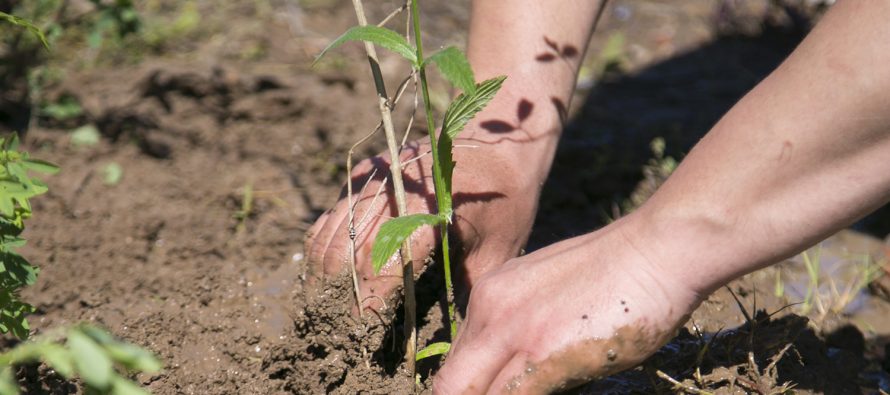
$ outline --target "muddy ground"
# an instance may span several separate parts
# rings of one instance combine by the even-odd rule
[[[351,144],[376,125],[372,87],[359,46],[349,47],[315,70],[308,67],[313,55],[354,21],[349,1],[279,1],[149,2],[141,10],[162,20],[196,9],[201,24],[157,50],[134,53],[132,47],[98,55],[87,50],[71,50],[58,66],[65,76],[46,90],[46,98],[73,96],[86,112],[74,125],[38,118],[27,131],[26,148],[36,156],[62,165],[61,174],[46,178],[51,193],[36,200],[23,253],[42,268],[39,283],[23,294],[39,310],[30,318],[35,331],[85,321],[101,324],[117,335],[155,351],[166,364],[164,372],[136,378],[156,394],[398,393],[411,386],[394,378],[398,359],[389,330],[338,332],[350,327],[341,311],[331,311],[349,292],[332,288],[329,306],[305,306],[300,279],[304,267],[302,238],[309,225],[336,200],[345,177],[345,154]],[[767,2],[690,1],[684,2],[613,0],[590,47],[578,92],[528,249],[599,227],[624,209],[623,203],[639,185],[651,189],[657,177],[643,180],[643,167],[652,156],[647,144],[655,137],[665,137],[668,154],[678,158],[739,98],[789,53],[820,13],[810,7],[782,9]],[[667,377],[683,385],[721,393],[771,393],[787,383],[804,393],[849,393],[890,391],[889,361],[884,349],[890,330],[881,284],[868,288],[856,280],[871,267],[882,274],[888,247],[877,238],[850,231],[834,237],[823,246],[824,278],[812,288],[800,259],[746,277],[712,296],[673,342],[637,369],[580,389],[581,393],[645,393],[678,391]],[[468,15],[465,2],[425,2],[428,45],[462,44]],[[422,299],[422,341],[442,332],[436,289]],[[30,393],[71,393],[77,389],[45,375],[23,373]],[[97,145],[75,145],[70,129],[86,124],[95,125],[102,136]],[[874,216],[856,226],[880,238],[887,234],[886,217]],[[381,63],[392,85],[405,73],[394,58]],[[368,2],[372,21],[382,18],[397,2]],[[105,169],[111,163],[124,170],[118,183],[107,182]],[[355,338],[365,338],[370,357],[358,354]],[[616,54],[602,50],[609,41],[624,40]],[[382,150],[380,141],[361,149],[363,157]],[[253,191],[252,205],[242,217],[246,189]],[[421,366],[425,381],[435,363]]]

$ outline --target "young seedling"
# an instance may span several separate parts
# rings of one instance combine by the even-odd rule
[[[455,163],[452,155],[454,140],[472,118],[490,102],[502,85],[506,77],[502,76],[476,83],[474,74],[463,52],[455,47],[448,47],[425,59],[423,50],[421,28],[417,0],[412,0],[410,5],[414,39],[414,47],[398,33],[383,27],[366,25],[353,27],[330,44],[318,57],[348,41],[362,41],[382,47],[400,55],[408,61],[419,78],[427,121],[433,162],[432,170],[437,210],[436,214],[421,214],[401,215],[388,221],[382,225],[375,239],[371,254],[373,268],[377,273],[400,249],[407,245],[411,235],[422,226],[439,226],[451,338],[455,336],[457,331],[452,282],[448,235],[448,228],[453,218],[452,181]],[[445,78],[462,93],[447,107],[438,137],[430,99],[427,67],[435,65]],[[414,348],[412,343],[407,346],[406,364],[413,366],[413,360],[446,353],[450,346],[446,343],[435,343],[415,355],[411,352]],[[413,299],[413,290],[406,287],[406,302]],[[401,171],[401,167],[393,169],[393,176]],[[410,262],[406,261],[403,254],[403,265],[410,267]],[[411,306],[406,303],[406,316],[414,313],[407,311]],[[375,74],[375,80],[380,80],[379,69]]]

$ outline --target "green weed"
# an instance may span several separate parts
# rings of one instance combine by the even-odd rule
[[[13,371],[14,366],[43,361],[66,379],[81,378],[91,393],[124,394],[145,394],[146,392],[116,372],[115,365],[134,371],[153,372],[160,370],[161,365],[152,354],[138,347],[119,341],[100,329],[89,326],[77,326],[65,332],[55,331],[38,339],[24,342],[0,355],[0,395],[19,394]],[[15,251],[26,243],[21,236],[26,220],[32,216],[30,199],[47,192],[48,188],[40,179],[30,176],[30,172],[55,173],[59,171],[58,167],[50,163],[33,158],[18,149],[19,143],[17,135],[0,139],[0,268],[0,331],[12,334],[22,340],[28,339],[31,330],[25,315],[34,312],[33,307],[20,299],[19,290],[36,282],[40,270]],[[67,339],[64,345],[60,343],[63,338]]]
[[[34,311],[34,307],[21,300],[19,290],[36,282],[39,270],[16,251],[26,243],[22,235],[26,220],[32,217],[31,199],[48,191],[48,186],[30,173],[54,174],[60,170],[56,165],[30,157],[28,153],[19,150],[19,137],[14,134],[8,137],[0,137],[0,333],[10,333],[24,342],[0,354],[0,395],[19,395],[19,387],[14,374],[17,366],[39,362],[44,363],[66,379],[80,378],[86,388],[86,393],[124,395],[148,394],[145,390],[118,373],[117,367],[130,372],[155,372],[161,370],[161,363],[149,352],[139,347],[119,341],[104,331],[84,324],[67,330],[55,330],[29,341],[30,329],[26,316]],[[27,20],[0,13],[0,19],[25,28],[38,38],[43,45],[49,45],[42,31]]]

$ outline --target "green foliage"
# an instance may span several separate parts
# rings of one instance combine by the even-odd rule
[[[79,117],[83,115],[84,111],[78,100],[70,96],[64,96],[56,102],[43,105],[40,110],[40,114],[58,121],[63,121]]]
[[[433,356],[446,354],[450,350],[451,344],[447,342],[437,342],[431,344],[419,351],[416,356],[417,361]]]
[[[442,134],[447,136],[453,139],[462,131],[468,122],[492,100],[501,87],[507,76],[501,76],[487,80],[476,85],[475,91],[471,93],[467,92],[460,95],[451,103],[446,111],[442,127]]]
[[[98,0],[89,0],[93,3],[97,10],[96,17],[92,30],[88,36],[87,41],[90,47],[96,48],[101,47],[106,38],[110,35],[115,38],[120,39],[140,31],[142,25],[141,20],[133,5],[132,0],[115,0],[110,2]]]
[[[402,56],[408,60],[416,67],[418,63],[415,51],[401,35],[389,29],[375,26],[357,26],[350,29],[330,44],[315,58],[315,64],[329,51],[338,47],[348,41],[363,41],[370,42],[379,46],[390,50]]]
[[[4,20],[14,25],[23,27],[33,34],[42,44],[46,49],[49,49],[49,44],[47,39],[45,35],[41,29],[36,26],[31,22],[25,19],[12,15],[8,14],[4,12],[0,12],[0,19]]]
[[[437,147],[438,153],[438,160],[441,167],[440,175],[434,173],[434,177],[442,177],[441,184],[445,190],[437,197],[440,202],[440,208],[441,213],[450,223],[453,210],[452,200],[451,196],[453,172],[455,164],[452,153],[453,149],[453,140],[465,127],[470,120],[490,102],[501,87],[506,77],[502,76],[487,80],[477,85],[471,93],[466,92],[458,96],[450,105],[445,114],[442,129]]]
[[[96,127],[92,125],[85,125],[74,130],[71,134],[71,144],[76,147],[86,147],[95,145],[99,143],[101,137],[100,133]]]
[[[476,87],[474,73],[465,55],[458,48],[451,46],[434,54],[424,61],[425,66],[431,63],[436,65],[445,78],[455,86],[460,89],[466,94],[471,95],[475,93]]]
[[[415,214],[394,218],[384,223],[379,230],[372,248],[372,264],[375,272],[379,272],[382,267],[395,253],[406,239],[415,231],[422,226],[427,225],[433,226],[441,223],[443,218],[430,214]]]
[[[23,287],[35,283],[39,270],[17,253],[16,249],[24,245],[26,241],[19,236],[24,228],[24,221],[31,216],[30,199],[47,191],[47,187],[40,180],[29,175],[29,171],[33,171],[52,174],[58,171],[58,167],[50,163],[30,158],[28,154],[17,150],[19,142],[16,135],[0,139],[0,332],[9,332],[21,339],[28,338],[29,326],[25,317],[33,308],[19,299],[19,290]]]
[[[12,395],[20,393],[13,372],[16,365],[43,362],[67,379],[81,378],[86,386],[89,393],[123,395],[148,393],[118,374],[115,366],[131,371],[154,372],[161,369],[161,364],[152,354],[140,348],[120,341],[98,328],[84,325],[69,330],[65,336],[67,340],[63,345],[61,333],[57,331],[43,337],[22,343],[10,350],[0,354],[0,395]],[[24,228],[24,221],[32,216],[30,199],[47,191],[47,187],[40,180],[29,175],[30,171],[53,174],[60,169],[51,163],[31,158],[27,153],[18,150],[19,141],[16,135],[0,139],[0,267],[0,332],[10,332],[21,340],[29,337],[29,326],[25,317],[34,308],[19,299],[19,291],[22,287],[35,284],[39,270],[14,251],[26,242],[20,236]]]
[[[112,162],[103,167],[103,183],[108,186],[113,186],[118,184],[121,180],[123,176],[123,169],[117,162]]]
[[[465,55],[456,47],[449,47],[429,57],[424,59],[417,0],[411,0],[411,6],[414,35],[414,47],[403,37],[391,30],[375,26],[353,27],[325,48],[315,59],[315,64],[329,51],[348,41],[363,41],[372,43],[397,53],[409,61],[419,76],[428,126],[433,161],[432,170],[438,214],[415,214],[398,217],[385,222],[378,231],[371,251],[373,268],[377,274],[382,267],[417,229],[425,225],[440,226],[445,286],[448,295],[452,337],[456,336],[456,330],[447,228],[451,221],[453,211],[452,196],[452,177],[455,164],[452,153],[454,140],[472,118],[490,102],[501,87],[506,77],[498,77],[476,84],[473,71]],[[447,107],[440,133],[437,138],[429,91],[426,70],[428,65],[435,65],[445,78],[463,92]],[[450,347],[450,343],[436,343],[424,349],[414,357],[418,359],[446,353]],[[413,294],[405,297],[413,299]]]
[[[103,330],[87,325],[82,325],[68,330],[66,334],[56,331],[40,338],[23,343],[0,355],[0,395],[15,395],[19,393],[13,373],[15,366],[41,362],[46,364],[66,379],[82,378],[88,393],[110,394],[115,395],[146,394],[149,393],[121,375],[116,367],[125,372],[142,372],[151,373],[159,371],[162,367],[161,363],[149,352],[139,347],[119,341]],[[68,338],[63,345],[62,341],[63,337]]]

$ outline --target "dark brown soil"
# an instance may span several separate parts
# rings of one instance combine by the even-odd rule
[[[64,171],[46,179],[51,193],[36,200],[24,253],[42,268],[39,282],[23,295],[39,309],[30,319],[37,332],[82,321],[98,323],[119,336],[155,351],[167,366],[162,373],[136,377],[156,394],[405,393],[414,385],[399,369],[400,324],[383,326],[374,316],[362,324],[348,314],[351,298],[347,278],[329,283],[322,296],[306,304],[302,290],[304,231],[336,200],[345,177],[345,154],[350,146],[377,124],[371,82],[359,47],[350,47],[319,68],[310,70],[311,57],[355,19],[348,1],[311,1],[246,4],[230,1],[198,4],[206,26],[190,40],[136,62],[119,60],[85,67],[73,61],[65,65],[66,79],[47,94],[75,96],[87,110],[82,122],[96,125],[103,137],[97,146],[75,147],[65,126],[42,121],[27,132],[26,147],[35,156],[58,163]],[[586,230],[613,215],[613,204],[631,195],[649,156],[647,144],[656,135],[668,139],[668,153],[679,157],[719,116],[784,57],[808,28],[805,18],[766,7],[766,2],[665,2],[614,1],[588,52],[589,70],[598,68],[600,48],[613,33],[626,35],[625,56],[595,83],[582,72],[582,84],[539,215],[530,249]],[[890,328],[884,320],[862,321],[862,314],[842,309],[805,319],[800,308],[781,308],[802,298],[790,292],[781,298],[774,297],[775,268],[730,285],[753,319],[746,321],[728,290],[720,291],[701,307],[683,333],[640,368],[581,389],[582,393],[671,392],[672,384],[656,375],[658,370],[687,385],[721,393],[768,392],[792,381],[803,392],[850,393],[890,389],[883,348]],[[462,42],[467,18],[465,2],[436,2],[425,9],[431,46]],[[438,289],[428,287],[421,299],[421,342],[443,335]],[[68,393],[72,386],[37,372],[31,380],[53,393]],[[106,184],[103,169],[112,162],[121,166],[124,175],[117,185]],[[392,87],[404,72],[404,67],[386,58],[382,64]],[[865,292],[870,316],[881,316],[889,305]],[[253,191],[253,205],[244,220],[237,218],[247,187]],[[370,5],[370,13],[378,20],[395,4]],[[373,142],[358,153],[364,157],[382,150],[381,142]],[[439,361],[419,365],[425,381]],[[873,241],[864,251],[882,259]],[[432,272],[420,280],[425,284],[438,284]]]

